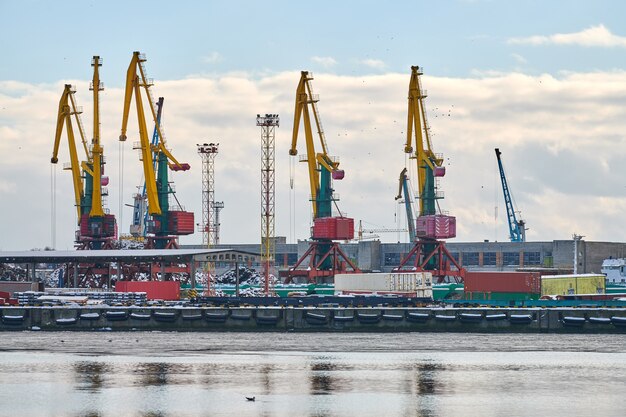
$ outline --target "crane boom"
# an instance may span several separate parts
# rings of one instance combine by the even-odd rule
[[[509,237],[512,242],[526,242],[525,233],[525,222],[522,220],[517,220],[510,191],[501,159],[501,153],[499,148],[495,148],[495,152],[497,159],[501,182],[507,214],[507,218],[509,229]]]
[[[69,148],[70,162],[70,168],[72,175],[76,210],[77,208],[77,223],[80,223],[82,212],[81,204],[84,196],[83,185],[83,180],[81,176],[78,155],[76,148],[76,143],[71,119],[73,114],[77,119],[81,112],[76,105],[72,95],[76,93],[70,84],[66,84],[59,103],[54,145],[51,159],[51,163],[55,164],[58,163],[58,154],[63,128],[66,127]],[[84,134],[81,129],[80,134]]]

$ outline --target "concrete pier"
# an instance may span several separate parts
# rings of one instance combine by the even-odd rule
[[[626,310],[606,308],[448,308],[384,307],[357,308],[329,307],[157,307],[4,307],[0,308],[0,331],[23,330],[43,330],[50,331],[67,330],[84,331],[107,330],[118,331],[141,330],[189,331],[258,331],[281,332],[439,332],[532,333],[626,333]]]

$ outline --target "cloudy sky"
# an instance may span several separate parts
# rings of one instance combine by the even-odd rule
[[[121,233],[128,233],[133,192],[142,181],[140,161],[131,144],[139,139],[136,117],[131,115],[127,143],[119,143],[125,72],[134,50],[146,53],[148,75],[154,79],[153,95],[165,97],[163,124],[169,147],[178,159],[191,164],[191,171],[172,174],[179,201],[201,219],[201,163],[195,144],[211,141],[221,144],[216,163],[216,197],[226,205],[221,214],[222,243],[252,243],[260,241],[260,130],[255,124],[256,113],[280,113],[281,123],[276,135],[276,232],[291,241],[308,238],[311,214],[306,166],[287,156],[292,134],[295,91],[301,70],[311,70],[330,153],[339,157],[346,176],[335,184],[341,210],[371,229],[404,229],[405,216],[395,200],[398,174],[406,165],[416,171],[403,152],[406,128],[407,92],[411,65],[424,66],[423,87],[428,91],[427,110],[435,151],[444,155],[447,174],[440,183],[445,195],[440,207],[457,217],[457,241],[508,240],[508,232],[494,149],[499,146],[515,201],[529,228],[528,240],[570,239],[573,233],[585,235],[587,240],[625,241],[626,235],[626,3],[619,1],[495,1],[482,0],[381,2],[377,1],[260,2],[246,1],[178,2],[16,1],[0,0],[0,156],[0,250],[20,250],[54,245],[57,249],[71,249],[75,227],[71,176],[61,165],[69,160],[67,142],[63,135],[58,167],[50,164],[58,103],[65,83],[75,84],[87,136],[91,137],[90,57],[102,55],[101,129],[110,180],[108,206],[118,219]],[[406,234],[380,232],[382,241],[406,241]],[[181,238],[182,244],[201,243],[200,234]]]

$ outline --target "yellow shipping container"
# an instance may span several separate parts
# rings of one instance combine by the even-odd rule
[[[563,275],[541,276],[541,295],[570,295],[593,294],[604,294],[606,286],[605,283],[605,276],[602,274],[580,274],[576,275]]]

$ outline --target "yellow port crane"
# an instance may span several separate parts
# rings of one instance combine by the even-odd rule
[[[161,205],[159,201],[155,172],[153,164],[153,154],[164,154],[172,163],[168,165],[173,170],[189,170],[189,164],[178,162],[165,146],[165,138],[162,133],[160,124],[157,118],[157,112],[149,87],[153,85],[152,80],[147,78],[144,64],[146,56],[135,50],[127,71],[122,126],[119,140],[124,142],[127,138],[127,126],[133,92],[135,96],[140,139],[140,147],[146,185],[146,193],[148,200],[149,215],[162,215]],[[153,120],[160,139],[157,145],[152,146],[149,140],[141,92],[142,86],[146,93]]]
[[[411,270],[426,271],[431,271],[438,282],[443,282],[448,276],[457,281],[461,280],[465,273],[463,269],[448,251],[442,239],[452,238],[456,236],[456,218],[442,213],[437,204],[437,200],[444,198],[437,191],[436,177],[444,177],[443,157],[433,151],[424,101],[427,93],[421,88],[420,77],[423,73],[422,67],[412,66],[408,95],[407,135],[404,150],[417,164],[419,210],[416,217],[415,229],[415,235],[411,237],[414,242],[413,248],[401,261],[396,270],[402,271],[413,260]],[[400,175],[400,189],[396,200],[401,196],[401,191],[404,191],[409,229],[413,226],[411,213],[412,209],[409,203],[410,193],[408,189],[408,177],[404,169]]]
[[[70,165],[66,169],[71,170],[74,188],[75,202],[77,209],[77,222],[81,228],[77,236],[77,241],[83,249],[102,249],[110,239],[116,237],[115,216],[105,213],[103,205],[102,185],[108,184],[108,178],[103,176],[103,148],[100,142],[99,97],[99,92],[103,90],[103,85],[99,76],[99,67],[103,64],[100,56],[94,56],[92,60],[93,76],[90,88],[93,92],[93,136],[90,146],[88,146],[80,116],[82,110],[76,105],[75,90],[71,85],[65,85],[59,104],[54,146],[51,161],[55,165],[58,161],[58,154],[61,136],[65,125],[68,139],[70,158]],[[75,119],[85,154],[86,160],[79,163],[74,132],[72,124],[72,115]]]
[[[155,237],[149,237],[147,247],[155,247],[159,249],[177,247],[175,235],[192,234],[195,226],[192,212],[186,212],[181,209],[175,211],[169,209],[169,194],[175,195],[169,184],[167,168],[176,171],[185,171],[190,169],[190,165],[186,163],[180,163],[167,148],[155,103],[152,96],[150,88],[153,84],[146,74],[145,64],[146,56],[135,50],[127,71],[121,132],[119,140],[124,142],[127,138],[127,128],[131,102],[134,94],[135,98],[140,141],[133,147],[140,150],[145,181],[146,195],[148,202],[148,212],[151,217],[151,225],[147,231]],[[148,104],[159,140],[155,143],[151,143],[149,139],[141,91],[142,87],[147,97]]]
[[[328,155],[328,148],[317,106],[319,99],[317,95],[313,93],[311,82],[313,78],[312,73],[303,70],[296,91],[293,129],[291,146],[289,153],[292,157],[297,155],[297,142],[301,121],[304,125],[306,148],[306,155],[300,158],[301,162],[306,162],[308,167],[313,217],[312,239],[309,248],[305,253],[287,273],[285,283],[289,283],[296,277],[304,277],[310,282],[316,282],[317,278],[331,277],[338,273],[346,273],[350,267],[351,272],[360,272],[356,266],[346,255],[335,241],[340,240],[350,240],[354,238],[354,219],[341,215],[332,217],[332,206],[338,199],[333,195],[332,180],[341,180],[344,176],[344,171],[339,169],[339,162]],[[312,112],[321,147],[321,152],[316,153],[310,112]],[[308,259],[308,266],[304,261]]]

